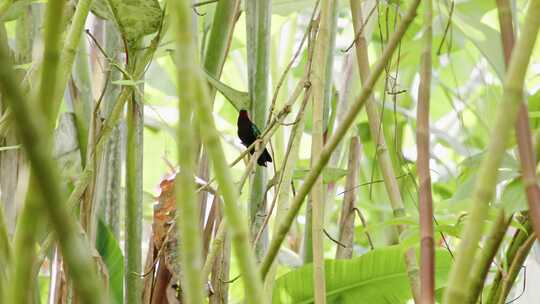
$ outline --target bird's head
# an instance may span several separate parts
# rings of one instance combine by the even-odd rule
[[[247,110],[243,109],[239,111],[239,116],[243,118],[248,118],[249,120],[249,116]]]

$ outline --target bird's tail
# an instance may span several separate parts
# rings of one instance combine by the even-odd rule
[[[272,162],[272,159],[267,149],[265,147],[265,149],[261,155],[259,157],[257,161],[257,163],[261,166],[267,167],[266,166],[266,162]]]

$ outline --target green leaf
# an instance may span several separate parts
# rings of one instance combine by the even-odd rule
[[[122,35],[128,42],[133,42],[146,35],[152,34],[158,30],[160,26],[162,15],[162,11],[157,0],[98,0],[92,2],[92,12],[102,18],[114,21]]]
[[[491,65],[501,80],[503,79],[504,71],[504,62],[501,43],[500,33],[482,22],[481,18],[487,11],[490,8],[495,4],[491,1],[468,1],[457,6],[453,16],[453,23],[457,29],[474,44]],[[471,5],[477,5],[481,3],[489,3],[488,6],[484,6],[480,9],[476,7],[471,7]]]
[[[12,21],[17,19],[22,16],[25,11],[30,5],[40,3],[46,3],[46,1],[44,0],[17,0],[19,1],[14,1],[9,7],[8,9],[3,16],[1,21],[4,22]],[[4,1],[6,0],[1,0]]]
[[[528,207],[526,202],[525,191],[526,191],[521,179],[515,179],[508,184],[504,189],[501,198],[500,203],[502,207],[506,211],[508,215],[519,211],[527,210]]]
[[[119,304],[123,303],[123,287],[124,265],[122,252],[117,241],[112,233],[103,221],[99,219],[96,241],[96,248],[103,260],[103,261],[107,268],[109,276],[109,287],[111,302]]]
[[[208,73],[207,71],[203,69],[207,81],[228,100],[229,100],[234,107],[239,111],[243,109],[249,109],[250,102],[249,100],[249,96],[247,92],[243,92],[232,88],[228,86]]]
[[[371,251],[359,257],[348,260],[325,260],[325,269],[327,300],[328,304],[368,303],[373,304],[384,303],[393,304],[406,303],[411,297],[410,288],[404,261],[404,252],[400,247],[392,246]],[[285,274],[276,281],[273,292],[273,304],[286,304],[290,303],[301,304],[313,303],[313,266],[310,264]],[[436,289],[444,287],[452,260],[448,253],[443,250],[436,250]]]

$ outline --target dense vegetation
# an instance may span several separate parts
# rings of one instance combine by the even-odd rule
[[[208,1],[108,0],[0,0],[0,303],[448,303],[509,303],[528,291],[524,264],[540,230],[540,189],[536,172],[540,153],[540,47],[534,47],[540,25],[540,0],[409,0],[347,0],[212,0]]]

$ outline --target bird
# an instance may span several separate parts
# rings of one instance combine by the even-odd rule
[[[260,137],[261,133],[257,127],[250,119],[247,110],[243,109],[239,111],[237,123],[238,130],[237,134],[241,141],[244,146],[248,147]],[[258,165],[266,167],[266,162],[272,162],[272,159],[266,147],[257,160]],[[253,147],[249,152],[252,156],[256,150]]]

